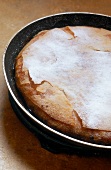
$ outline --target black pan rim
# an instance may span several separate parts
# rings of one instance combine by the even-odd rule
[[[41,20],[55,16],[64,15],[69,14],[67,15],[74,14],[82,14],[95,15],[107,17],[111,18],[111,16],[106,15],[97,13],[83,12],[67,12],[63,13],[60,13],[46,16],[33,21],[29,23],[23,27],[18,31],[17,31],[14,35],[9,41],[5,49],[5,51],[3,55],[3,71],[6,83],[9,91],[14,100],[19,107],[23,110],[24,114],[27,114],[31,119],[44,128],[48,130],[48,131],[57,135],[64,139],[68,140],[68,141],[76,143],[81,145],[90,147],[94,148],[105,149],[111,149],[111,146],[107,145],[96,144],[88,142],[83,141],[69,136],[57,131],[58,130],[55,130],[48,126],[43,123],[36,118],[22,106],[14,94],[12,90],[5,70],[6,70],[5,65],[5,55],[7,51],[8,47],[11,43],[15,36],[25,28],[34,23],[39,21],[40,20]]]

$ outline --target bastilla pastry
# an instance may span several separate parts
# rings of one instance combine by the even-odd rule
[[[100,28],[96,28],[84,26],[67,26],[67,27],[41,31],[25,46],[16,58],[15,71],[16,82],[17,86],[25,100],[27,105],[38,118],[46,124],[51,127],[63,133],[71,136],[75,138],[83,140],[89,142],[101,144],[111,144],[111,31]]]

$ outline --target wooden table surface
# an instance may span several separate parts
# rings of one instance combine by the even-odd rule
[[[48,170],[60,170],[64,169],[75,170],[104,170],[111,169],[111,157],[89,157],[73,155],[61,154],[54,154],[47,151],[42,148],[37,138],[30,132],[25,128],[23,124],[19,121],[11,107],[10,103],[8,99],[8,92],[4,78],[2,68],[2,56],[6,45],[12,36],[22,27],[28,23],[34,20],[44,16],[56,13],[72,11],[76,11],[81,12],[81,11],[88,12],[100,13],[104,14],[111,15],[111,0],[88,0],[90,1],[84,0],[0,0],[0,88],[0,147],[0,170],[43,170],[41,169]]]

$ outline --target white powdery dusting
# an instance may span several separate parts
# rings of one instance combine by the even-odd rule
[[[111,44],[110,31],[107,30],[88,27],[73,27],[71,28],[75,35],[75,38],[71,35],[59,29],[54,29],[48,32],[38,40],[29,46],[23,53],[23,66],[27,68],[32,79],[37,84],[41,83],[41,81],[46,80],[52,84],[64,90],[74,108],[82,120],[83,126],[88,128],[104,130],[111,130],[111,123],[110,125],[111,117]]]
[[[77,109],[80,114],[80,116],[82,119],[84,126],[87,127],[94,129],[97,128],[95,129],[111,130],[111,89],[111,57],[109,54],[105,55],[104,53],[95,54],[95,56],[92,56],[95,62],[93,63],[92,64],[93,67],[92,72],[94,79],[92,83],[88,89],[84,91],[84,97],[83,106],[79,107],[78,103],[76,103]],[[82,99],[79,100],[82,101]],[[85,86],[87,87],[86,84]]]

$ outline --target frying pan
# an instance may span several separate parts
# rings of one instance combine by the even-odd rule
[[[34,126],[36,126],[40,128],[44,133],[46,133],[52,137],[54,137],[56,141],[62,142],[62,143],[72,147],[75,146],[83,147],[87,149],[111,151],[111,146],[107,145],[94,144],[80,140],[77,139],[64,134],[59,132],[58,131],[51,128],[42,122],[34,116],[28,108],[19,92],[18,91],[16,87],[15,78],[14,66],[15,64],[15,59],[19,52],[34,35],[43,30],[46,30],[51,29],[57,27],[63,27],[68,25],[71,26],[91,26],[99,28],[103,28],[109,30],[111,30],[111,17],[106,15],[82,12],[83,13],[77,12],[69,12],[65,13],[62,13],[44,17],[34,21],[30,23],[23,28],[15,34],[13,38],[10,41],[6,48],[5,52],[3,56],[3,69],[6,82],[10,94],[15,103],[19,109],[20,109],[23,116],[27,116],[31,121]]]

